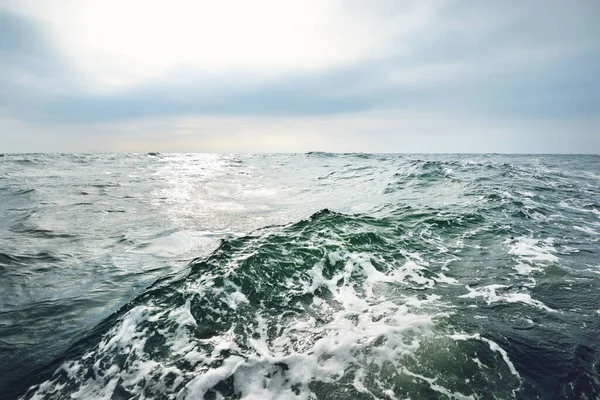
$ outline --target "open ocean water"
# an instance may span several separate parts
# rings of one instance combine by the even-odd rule
[[[0,399],[375,399],[596,399],[600,397],[600,156],[420,155],[385,155],[310,153],[281,155],[167,154],[7,154],[0,156]]]

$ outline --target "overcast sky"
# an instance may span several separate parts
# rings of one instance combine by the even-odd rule
[[[341,152],[499,152],[522,153],[600,153],[600,0],[399,1],[263,0],[168,0],[0,0],[0,152],[177,151],[220,151],[301,152],[313,150]]]

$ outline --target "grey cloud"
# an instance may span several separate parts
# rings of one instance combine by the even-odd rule
[[[0,108],[8,109],[9,116],[43,118],[47,104],[51,102],[57,88],[64,88],[70,85],[69,78],[70,72],[68,67],[47,42],[43,31],[31,21],[11,13],[0,11],[0,87]]]
[[[9,14],[0,14],[0,80],[4,88],[0,97],[0,105],[9,116],[58,123],[69,123],[118,121],[150,116],[211,115],[307,116],[337,114],[382,109],[418,109],[469,112],[476,114],[512,117],[576,118],[600,115],[600,27],[594,22],[600,8],[596,1],[564,2],[512,2],[454,2],[439,15],[440,24],[415,33],[406,52],[391,57],[325,71],[290,75],[280,79],[268,81],[250,78],[230,83],[227,76],[211,81],[193,71],[174,71],[167,80],[154,82],[109,95],[89,95],[78,88],[77,77],[44,40],[43,32],[30,22]],[[417,82],[393,83],[387,77],[393,71],[401,75],[405,71],[445,64],[458,65],[458,71]],[[40,88],[24,85],[16,76],[27,76],[30,82],[41,82]]]

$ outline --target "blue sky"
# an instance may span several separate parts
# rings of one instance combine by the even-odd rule
[[[170,1],[0,0],[0,152],[55,151],[257,151],[472,152],[564,153],[600,153],[600,14],[599,1],[382,1],[281,1],[270,0],[209,2],[177,0]]]

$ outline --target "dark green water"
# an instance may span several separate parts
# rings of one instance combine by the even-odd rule
[[[65,399],[136,399],[159,398],[196,399],[508,399],[596,399],[600,392],[600,156],[384,155],[310,153],[294,155],[9,155],[0,158],[1,234],[0,387],[6,398]]]

